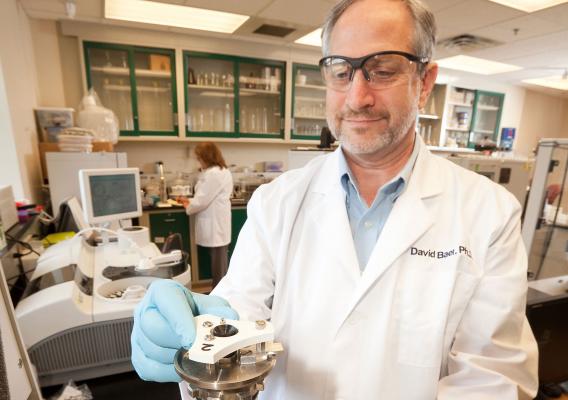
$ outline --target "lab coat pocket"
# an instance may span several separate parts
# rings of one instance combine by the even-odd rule
[[[462,275],[467,277],[470,273],[464,272],[470,269],[470,260],[460,256],[453,260],[448,260],[426,264],[409,264],[403,266],[397,288],[397,293],[395,313],[399,336],[398,341],[398,354],[397,359],[399,363],[420,367],[440,367],[444,359],[445,336],[447,323],[452,311],[454,300],[464,298],[470,287],[475,287],[474,280],[464,279]]]

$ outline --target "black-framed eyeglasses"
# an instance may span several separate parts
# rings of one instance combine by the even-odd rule
[[[384,89],[400,85],[408,81],[409,77],[417,71],[417,66],[423,66],[429,62],[428,57],[419,57],[409,53],[398,51],[383,51],[374,53],[358,58],[354,58],[338,55],[331,55],[322,58],[319,62],[322,77],[327,87],[339,91],[346,91],[349,89],[354,76],[357,69],[361,69],[364,77],[368,82],[370,87],[374,89]]]

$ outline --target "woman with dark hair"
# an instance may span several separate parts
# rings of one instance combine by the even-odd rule
[[[228,266],[228,248],[231,238],[231,207],[230,198],[233,188],[232,176],[218,146],[211,142],[204,142],[197,145],[194,150],[197,160],[201,167],[201,172],[195,187],[193,200],[184,202],[187,215],[195,215],[195,221],[196,241],[197,245],[208,248],[211,260],[213,287],[217,284],[226,273]]]

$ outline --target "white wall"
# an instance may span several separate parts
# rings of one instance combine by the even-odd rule
[[[540,138],[554,138],[561,137],[568,138],[568,99],[560,97],[556,97],[541,93],[527,90],[525,100],[521,114],[521,125],[525,134],[517,139],[519,151],[527,153],[531,153],[535,149]]]
[[[2,170],[2,183],[7,183],[13,186],[14,194],[17,199],[28,198],[33,201],[39,200],[40,184],[39,159],[34,115],[33,110],[37,103],[37,78],[29,24],[29,20],[18,1],[14,0],[1,0],[0,5],[0,55],[6,98],[0,100],[0,112],[2,116],[0,158]],[[13,160],[15,152],[18,160]]]
[[[65,107],[64,85],[61,62],[51,62],[52,59],[61,60],[58,37],[57,26],[54,21],[31,19],[30,26],[33,42],[34,57],[36,61],[36,65],[38,77],[38,104],[42,106]]]
[[[137,167],[147,173],[154,173],[154,162],[163,161],[167,171],[178,171],[191,172],[197,170],[198,166],[195,160],[193,149],[196,143],[190,142],[180,142],[176,143],[168,142],[121,142],[115,146],[116,151],[123,151],[128,153],[128,167]],[[233,165],[249,167],[253,167],[255,163],[263,161],[282,161],[286,170],[288,163],[288,150],[297,146],[290,144],[235,143],[218,143],[228,165]],[[153,150],[149,151],[150,145]]]

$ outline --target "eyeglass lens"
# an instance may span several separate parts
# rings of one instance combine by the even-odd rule
[[[364,77],[368,81],[370,86],[377,89],[393,87],[407,82],[410,75],[415,71],[414,67],[416,64],[405,57],[397,54],[385,54],[381,55],[376,55],[366,60],[361,67]],[[347,90],[350,86],[355,72],[352,64],[347,60],[333,56],[322,64],[322,74],[327,86],[337,90]]]

